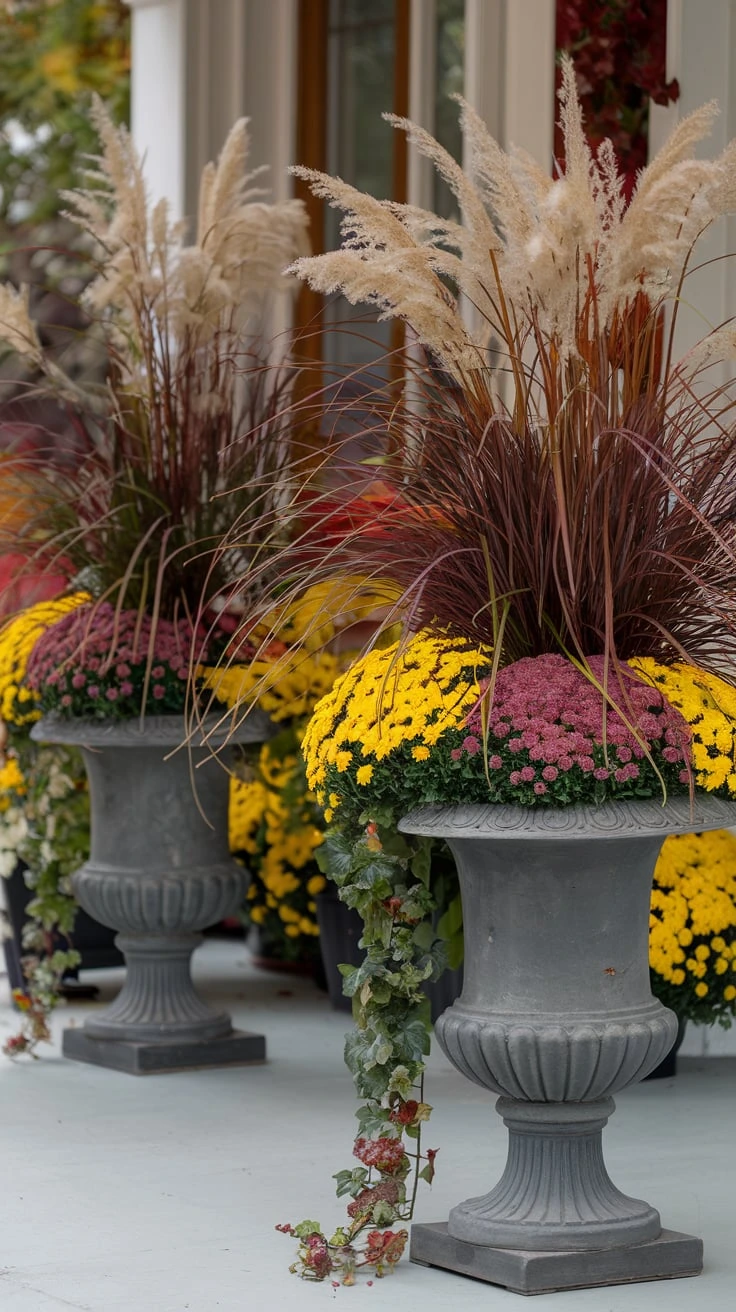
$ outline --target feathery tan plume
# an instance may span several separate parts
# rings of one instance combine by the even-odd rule
[[[665,146],[642,174],[627,210],[612,143],[604,142],[594,156],[587,142],[572,61],[563,57],[559,115],[565,143],[565,174],[554,180],[522,151],[502,151],[472,107],[460,100],[467,174],[422,127],[385,115],[438,170],[457,198],[463,221],[454,225],[429,212],[368,197],[340,180],[300,168],[296,173],[310,182],[315,193],[343,212],[341,249],[298,262],[293,270],[321,292],[341,291],[350,301],[377,304],[383,317],[402,317],[426,346],[456,373],[467,368],[469,359],[484,360],[484,342],[492,335],[522,372],[520,344],[538,333],[554,347],[562,362],[580,353],[583,340],[603,328],[616,326],[641,295],[647,296],[652,311],[674,292],[700,233],[721,213],[736,209],[736,147],[729,148],[719,160],[694,160],[694,147],[709,132],[717,107],[705,105],[678,124]],[[475,341],[461,323],[456,301],[448,300],[447,283],[476,306],[485,322]]]
[[[41,347],[35,327],[30,317],[29,300],[29,289],[25,287],[17,290],[8,284],[0,283],[0,340],[17,353],[30,359],[37,364],[41,361],[42,355]]]

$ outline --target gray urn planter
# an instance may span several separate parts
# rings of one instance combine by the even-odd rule
[[[223,730],[214,734],[206,747],[198,733],[186,747],[187,727],[183,716],[148,717],[143,721],[77,721],[48,716],[35,725],[31,735],[38,741],[71,744],[81,748],[89,780],[91,809],[91,857],[72,877],[73,892],[82,907],[95,919],[118,930],[116,944],[125,955],[127,970],[124,986],[112,1004],[77,1027],[64,1031],[63,1055],[136,1074],[265,1060],[265,1039],[260,1035],[234,1031],[228,1013],[213,1011],[198,995],[191,980],[190,961],[203,929],[234,913],[243,902],[248,882],[248,873],[231,858],[228,845],[229,775],[211,751],[227,737]],[[233,736],[237,742],[261,742],[272,734],[268,717],[254,711]]]
[[[670,834],[721,828],[734,824],[736,805],[702,794],[691,807],[687,798],[609,803],[599,807],[537,808],[502,806],[424,807],[403,818],[399,826],[404,832],[446,838],[456,860],[461,886],[465,931],[465,974],[462,995],[436,1023],[437,1037],[450,1060],[467,1078],[499,1095],[496,1107],[509,1131],[508,1159],[502,1178],[490,1192],[457,1204],[446,1224],[413,1226],[412,1259],[475,1276],[523,1293],[696,1274],[702,1269],[702,1241],[662,1229],[659,1214],[651,1204],[622,1193],[609,1178],[602,1154],[602,1131],[614,1108],[612,1094],[644,1078],[673,1046],[678,1018],[651,995],[648,964],[649,905],[653,872],[663,839]]]

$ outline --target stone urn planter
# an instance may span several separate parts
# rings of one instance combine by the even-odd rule
[[[242,903],[248,883],[248,873],[231,858],[228,845],[229,775],[210,750],[225,740],[226,732],[213,735],[208,747],[196,735],[189,747],[181,747],[188,733],[183,715],[125,721],[78,721],[47,716],[31,732],[36,741],[67,743],[81,748],[89,780],[91,807],[91,857],[72,877],[73,891],[81,906],[95,919],[118,930],[116,942],[126,959],[127,973],[122,990],[109,1007],[90,1017],[82,1027],[65,1029],[62,1050],[67,1057],[137,1074],[265,1060],[265,1039],[261,1035],[234,1030],[228,1013],[212,1010],[198,995],[191,980],[190,959],[206,928],[234,912]],[[268,717],[253,711],[233,737],[238,743],[262,741],[272,733]]]
[[[401,820],[403,832],[446,838],[456,859],[461,884],[465,932],[465,974],[462,995],[437,1021],[436,1032],[445,1053],[461,1073],[499,1096],[496,1107],[509,1131],[508,1159],[501,1179],[489,1192],[457,1204],[446,1223],[413,1226],[411,1259],[482,1279],[524,1294],[698,1274],[702,1268],[702,1240],[663,1229],[655,1206],[621,1192],[608,1176],[602,1153],[602,1131],[614,1109],[612,1094],[644,1078],[673,1046],[678,1018],[651,995],[648,965],[648,923],[652,877],[660,846],[668,834],[728,827],[736,809],[730,802],[699,794],[692,809],[688,799],[632,801],[563,808],[496,806],[423,807]]]

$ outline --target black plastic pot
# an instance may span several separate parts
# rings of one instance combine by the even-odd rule
[[[318,922],[320,931],[320,945],[328,995],[333,1009],[350,1012],[352,1008],[352,1000],[344,995],[342,989],[343,978],[338,968],[340,964],[359,966],[365,954],[358,945],[362,934],[363,923],[359,914],[340,900],[336,887],[328,883],[327,888],[316,897]],[[462,989],[463,972],[460,968],[446,971],[438,981],[426,983],[423,987],[430,1000],[433,1022],[459,995]]]

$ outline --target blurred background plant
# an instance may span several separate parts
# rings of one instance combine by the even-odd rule
[[[308,589],[271,638],[272,660],[260,659],[246,666],[231,665],[207,674],[206,681],[222,703],[233,708],[256,693],[259,705],[279,727],[279,734],[261,747],[243,751],[241,776],[232,780],[230,810],[230,847],[251,870],[252,879],[242,919],[256,929],[257,952],[264,960],[317,965],[320,949],[315,899],[327,885],[317,857],[324,837],[325,818],[313,789],[308,784],[301,744],[305,729],[316,704],[328,692],[392,602],[395,593],[385,584],[371,584],[358,575]],[[272,617],[265,616],[261,629],[266,634],[272,627]]]
[[[243,920],[257,929],[257,956],[265,963],[299,963],[308,968],[316,966],[319,958],[319,930],[316,918],[316,897],[327,884],[316,863],[316,851],[323,841],[324,822],[313,792],[308,787],[299,746],[301,720],[290,721],[275,738],[263,745],[244,778],[232,780],[230,810],[230,847],[252,873]]]
[[[608,137],[613,143],[627,198],[631,198],[637,174],[648,162],[648,129],[650,104],[665,105],[678,100],[680,92],[678,80],[666,78],[667,0],[605,0],[558,0],[556,7],[556,44],[558,52],[565,52],[574,60],[577,88],[584,114],[587,140],[595,149]],[[561,131],[557,126],[554,147],[555,160],[564,161],[564,143]]]
[[[102,381],[105,360],[78,299],[94,272],[86,258],[87,240],[63,213],[62,191],[80,184],[86,155],[98,150],[98,140],[90,115],[91,97],[99,95],[115,123],[127,123],[129,116],[130,12],[123,0],[5,0],[0,5],[0,278],[30,287],[30,306],[43,346],[74,378]],[[33,362],[9,355],[0,361],[0,448],[17,443],[54,445],[73,454],[77,448],[77,434],[64,409],[35,388],[41,373]]]
[[[650,966],[653,992],[683,1020],[730,1027],[736,1010],[736,836],[728,830],[671,837],[665,841],[655,869],[650,918]]]
[[[272,368],[274,348],[259,337],[271,298],[294,287],[281,273],[289,258],[306,248],[306,217],[301,202],[264,203],[247,170],[249,139],[246,119],[234,124],[217,161],[202,171],[196,235],[190,243],[164,201],[150,204],[140,161],[125,128],[116,127],[100,101],[93,102],[92,118],[103,146],[85,172],[85,185],[67,196],[76,225],[88,238],[95,275],[81,299],[98,336],[105,363],[103,383],[78,378],[46,350],[31,315],[27,290],[0,285],[0,333],[9,346],[43,374],[43,390],[68,410],[79,450],[73,462],[52,443],[29,452],[18,439],[11,473],[25,489],[29,513],[8,539],[0,532],[0,551],[27,552],[31,571],[63,564],[72,578],[83,573],[94,604],[107,600],[149,614],[153,624],[195,615],[200,605],[217,607],[226,584],[237,572],[237,604],[251,615],[270,582],[261,572],[253,589],[246,582],[253,557],[263,560],[270,524],[282,544],[287,538],[289,517],[287,399],[295,371],[286,360]],[[206,553],[235,520],[248,543],[236,557],[221,555],[213,566]]]
[[[97,150],[97,137],[89,112],[92,94],[102,97],[114,122],[128,123],[130,99],[130,8],[121,0],[8,0],[0,6],[0,223],[13,227],[41,222],[59,213],[61,191],[78,185],[84,156]]]

